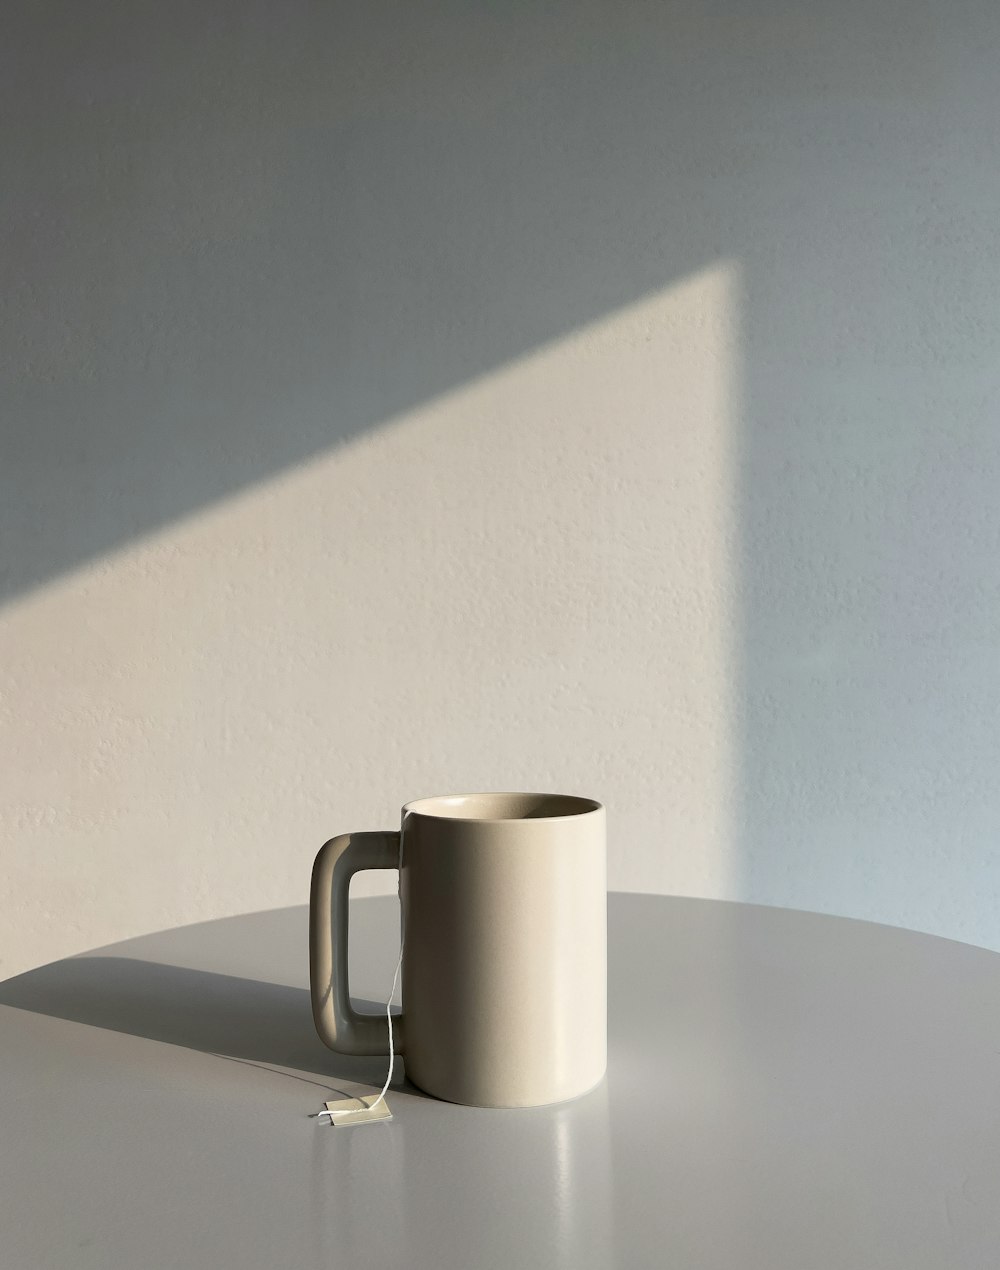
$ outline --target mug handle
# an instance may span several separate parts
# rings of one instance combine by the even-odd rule
[[[384,1013],[379,1016],[360,1014],[351,1005],[347,968],[350,877],[364,869],[395,869],[399,866],[400,831],[374,831],[339,835],[326,842],[317,855],[313,866],[310,899],[310,983],[313,1018],[321,1040],[334,1051],[354,1055],[388,1055],[388,1024]],[[394,1051],[403,1053],[402,1017],[393,1017]]]

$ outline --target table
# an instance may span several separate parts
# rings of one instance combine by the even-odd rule
[[[479,1110],[439,1103],[402,1082],[389,1093],[393,1121],[335,1129],[312,1118],[327,1097],[382,1085],[383,1060],[336,1057],[314,1035],[308,1003],[305,908],[275,910],[149,935],[54,964],[0,984],[0,1262],[12,1270],[309,1267],[491,1268],[651,1266],[683,1270],[940,1270],[1000,1266],[1000,955],[956,943],[858,921],[721,902],[617,894],[610,896],[610,1066],[606,1083],[574,1103],[536,1110]],[[399,924],[394,899],[352,903],[353,992],[376,1004],[391,979]]]

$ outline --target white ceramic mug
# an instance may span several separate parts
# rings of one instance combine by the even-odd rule
[[[320,1037],[331,1049],[350,1054],[386,1054],[388,1045],[386,1017],[357,1014],[350,1004],[347,968],[349,882],[355,871],[401,867],[403,1013],[393,1026],[396,1050],[404,1055],[407,1078],[428,1093],[461,1104],[501,1107],[544,1105],[575,1097],[597,1084],[607,1068],[605,808],[594,800],[555,794],[487,793],[420,799],[403,807],[401,831],[342,834],[323,845],[313,867],[310,913],[310,971],[313,1014]]]

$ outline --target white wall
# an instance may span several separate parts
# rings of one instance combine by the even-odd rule
[[[2,56],[5,258],[0,609],[1,975],[149,928],[304,900],[312,853],[332,831],[392,825],[404,798],[449,790],[535,786],[595,794],[610,804],[610,885],[794,905],[902,923],[997,947],[1000,870],[1000,325],[998,13],[986,4],[713,5],[228,4],[26,6],[9,18]]]

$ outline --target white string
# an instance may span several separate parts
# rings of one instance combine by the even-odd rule
[[[335,1113],[326,1108],[318,1114],[318,1118],[329,1117],[332,1123],[334,1116],[340,1117],[374,1110],[384,1099],[393,1077],[395,1056],[394,1045],[393,1020],[391,1009],[392,1003],[398,984],[403,957],[405,930],[401,892],[403,839],[400,833],[397,892],[400,903],[400,940],[399,953],[386,1006],[386,1013],[388,1029],[388,1051],[389,1061],[386,1079],[378,1096],[369,1104],[358,1098],[364,1104],[357,1108],[339,1110]]]
[[[378,1096],[373,1103],[369,1104],[369,1110],[373,1110],[384,1099],[393,1077],[395,1055],[394,1046],[393,1020],[391,1010],[392,998],[395,994],[401,969],[403,950],[401,937],[399,954],[394,973],[386,1010],[388,1029],[389,1061],[387,1075],[383,1086]]]

